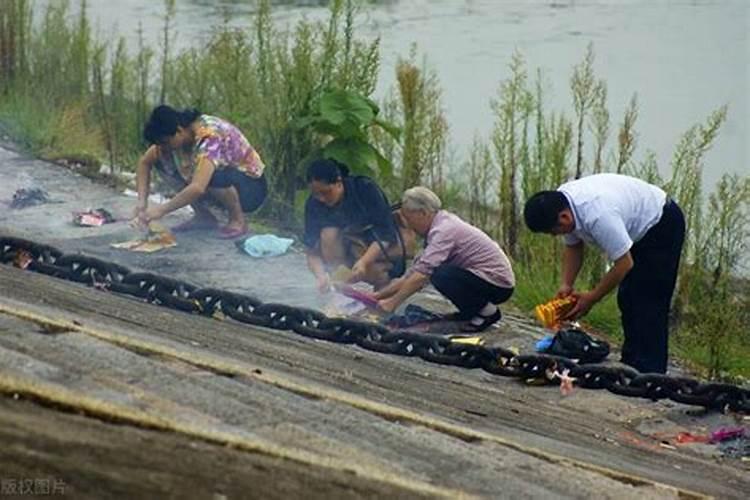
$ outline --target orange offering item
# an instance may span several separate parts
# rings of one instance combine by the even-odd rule
[[[561,299],[554,299],[544,304],[537,305],[535,308],[535,314],[544,327],[551,329],[557,329],[559,326],[562,318],[574,307],[576,300],[572,295]]]
[[[150,222],[148,228],[148,232],[144,238],[137,239],[120,243],[115,243],[111,244],[112,247],[137,252],[145,252],[149,253],[176,246],[177,244],[175,238],[171,232],[158,223]]]

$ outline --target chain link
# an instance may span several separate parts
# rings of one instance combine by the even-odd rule
[[[629,367],[618,367],[594,364],[578,364],[570,359],[542,354],[517,354],[503,347],[457,343],[444,336],[391,330],[382,325],[342,318],[331,318],[316,310],[275,303],[265,303],[255,297],[213,288],[201,288],[186,282],[146,272],[132,272],[124,266],[80,254],[67,255],[54,247],[19,238],[0,236],[0,262],[138,298],[151,303],[206,316],[215,316],[220,313],[242,323],[279,330],[289,330],[305,337],[339,343],[354,344],[371,351],[402,356],[417,356],[426,361],[470,369],[481,369],[492,374],[552,383],[559,382],[560,372],[566,370],[577,386],[589,389],[605,389],[617,395],[655,400],[668,399],[679,403],[727,411],[750,413],[750,391],[734,385],[719,383],[704,383],[694,379],[656,374],[642,374]]]

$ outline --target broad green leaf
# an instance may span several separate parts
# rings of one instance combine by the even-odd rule
[[[354,92],[339,90],[332,90],[327,93],[320,99],[319,106],[321,117],[335,124],[342,125],[347,121],[349,126],[361,127],[370,125],[374,119],[377,112],[377,106],[370,100]]]
[[[334,139],[323,148],[323,157],[334,159],[348,166],[352,172],[371,175],[375,173],[373,167],[378,161],[376,151],[368,144],[362,141],[351,139]]]

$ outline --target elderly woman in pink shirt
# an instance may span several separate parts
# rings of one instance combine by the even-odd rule
[[[437,195],[425,187],[414,187],[403,193],[401,213],[414,232],[425,238],[425,248],[415,259],[413,264],[406,274],[375,294],[381,308],[387,311],[393,311],[406,299],[419,290],[429,282],[456,306],[458,312],[451,316],[458,320],[469,320],[461,331],[470,332],[480,332],[499,321],[502,315],[497,305],[507,301],[513,293],[515,278],[508,258],[496,242],[482,231],[449,212],[441,209],[441,201]]]

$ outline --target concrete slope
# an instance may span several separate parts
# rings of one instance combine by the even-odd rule
[[[580,391],[562,407],[555,388],[530,388],[518,382],[474,371],[442,367],[414,359],[383,355],[348,346],[310,340],[290,332],[268,330],[184,314],[104,292],[10,268],[0,266],[0,289],[2,390],[52,406],[81,410],[104,421],[120,421],[136,427],[169,430],[196,438],[310,465],[321,465],[420,494],[551,497],[606,496],[613,497],[690,495],[694,492],[727,497],[739,497],[750,485],[746,471],[693,453],[663,448],[646,439],[632,440],[632,431],[606,409],[635,412],[644,402],[627,402],[601,391]]]

